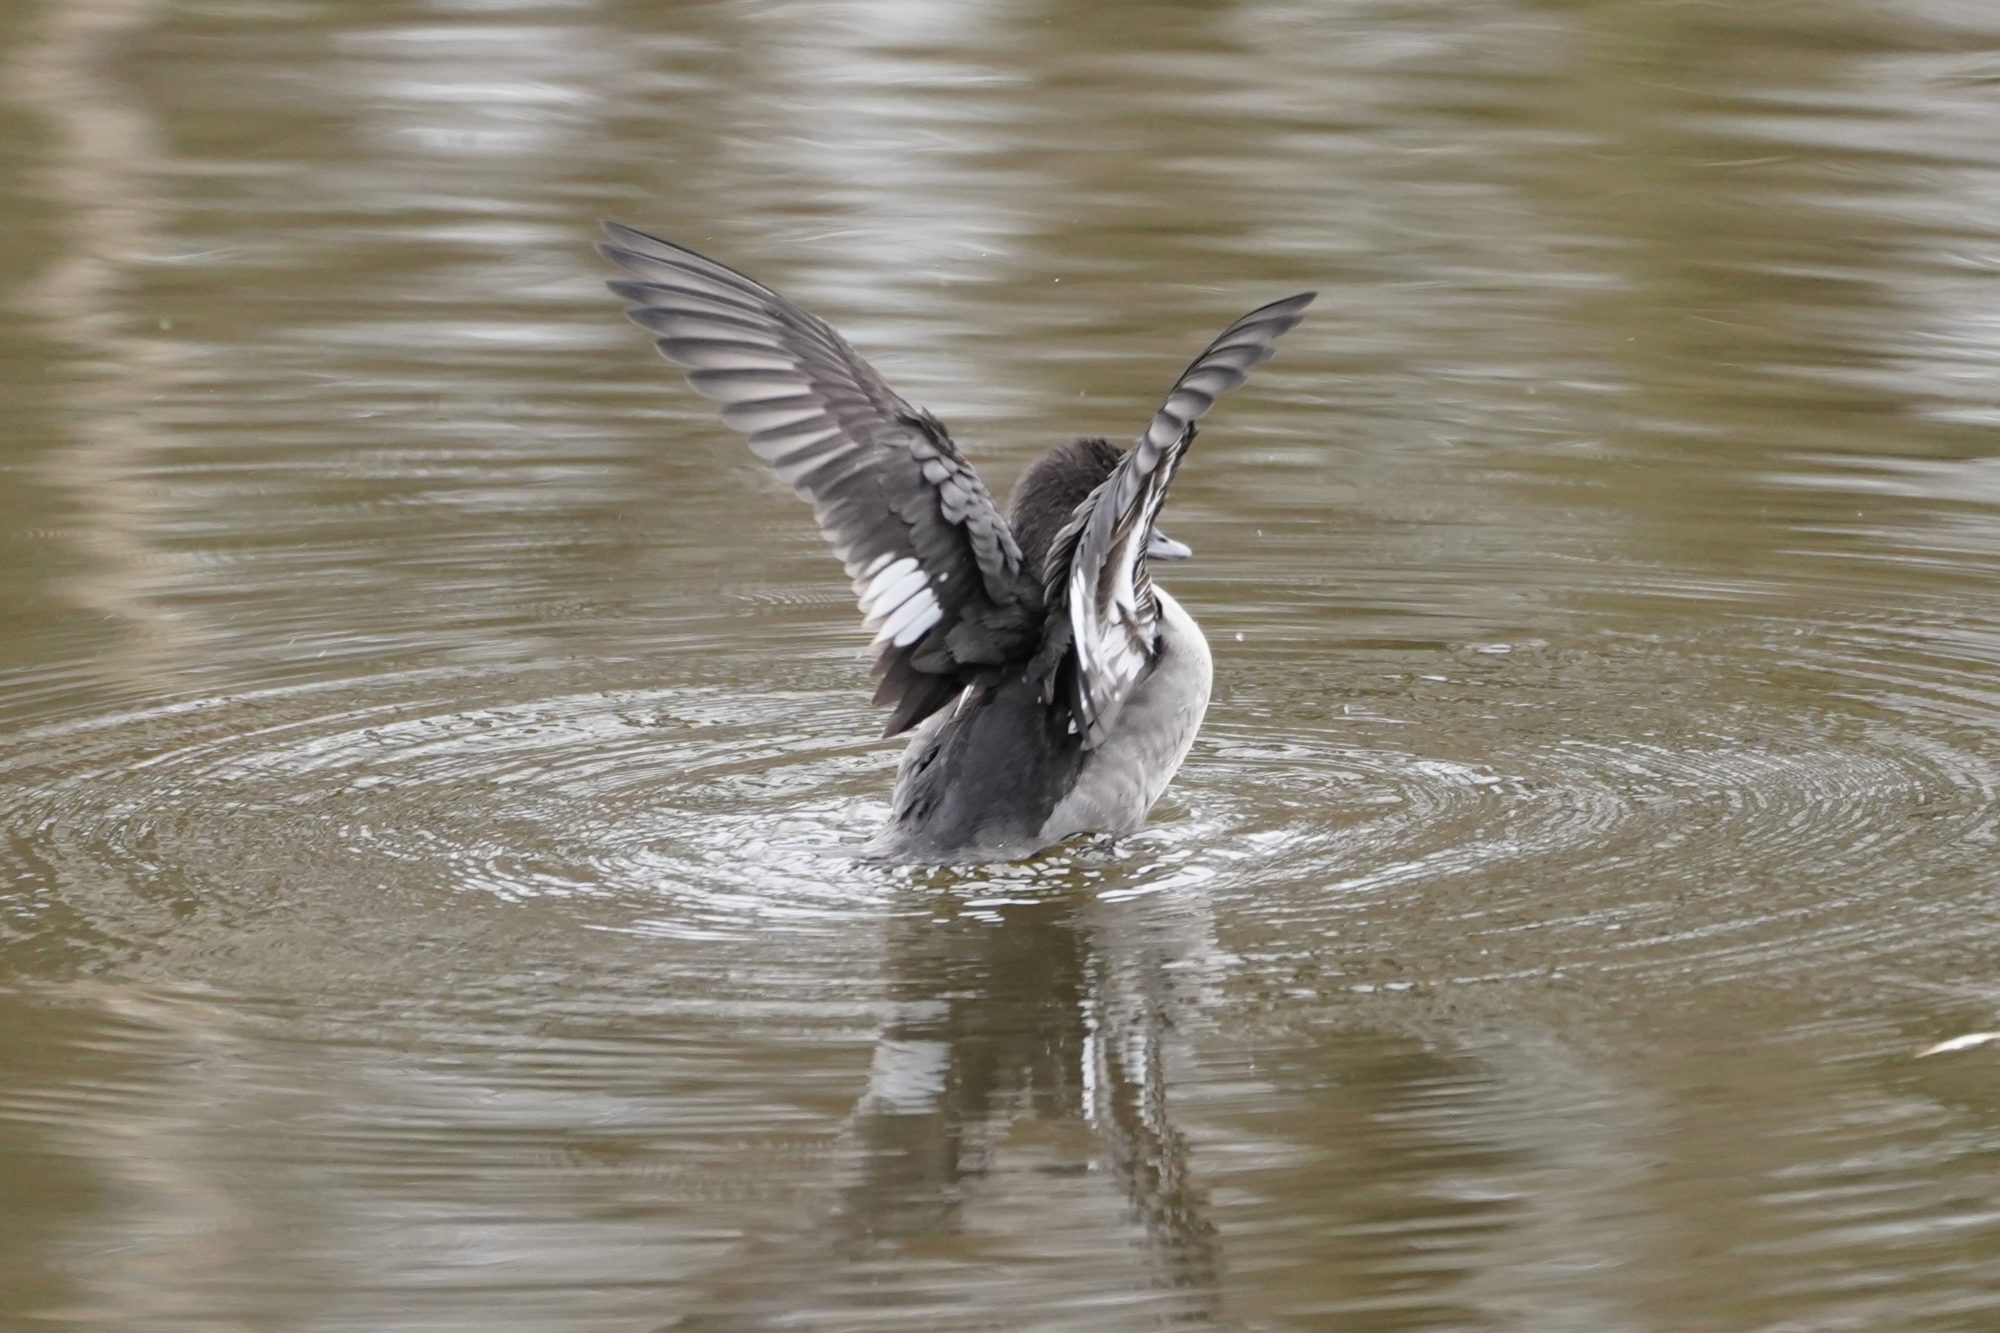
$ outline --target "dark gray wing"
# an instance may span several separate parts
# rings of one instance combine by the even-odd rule
[[[1157,647],[1159,609],[1144,555],[1170,483],[1195,433],[1195,424],[1221,395],[1245,382],[1251,369],[1273,356],[1275,339],[1299,323],[1316,294],[1307,292],[1260,307],[1230,325],[1187,367],[1146,429],[1104,483],[1079,505],[1074,518],[1056,539],[1045,565],[1047,622],[1037,663],[1049,671],[1048,697],[1066,696],[1085,749],[1097,747],[1109,732],[1126,698],[1151,666]]]
[[[812,503],[819,525],[842,560],[878,649],[876,702],[894,708],[884,734],[904,731],[950,700],[983,668],[1030,654],[1041,631],[1041,590],[1025,572],[1012,531],[938,420],[906,403],[832,328],[760,284],[691,250],[609,222],[601,252],[631,277],[608,283],[667,359],[686,368],[693,387],[721,404],[722,419],[746,434],[753,451]]]

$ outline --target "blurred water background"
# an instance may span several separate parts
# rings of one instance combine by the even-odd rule
[[[853,0],[18,0],[0,15],[0,1327],[135,1330],[1065,1329],[1984,1330],[2000,1327],[2000,1047],[1913,1058],[1930,1042],[2000,1027],[2000,17],[1988,0],[1141,0]],[[975,873],[885,871],[825,856],[881,819],[897,745],[878,741],[852,602],[803,511],[620,320],[589,245],[604,215],[710,250],[820,310],[960,438],[997,489],[1060,434],[1135,432],[1187,355],[1244,308],[1307,286],[1322,300],[1255,384],[1220,407],[1175,486],[1170,529],[1200,553],[1168,580],[1216,644],[1218,692],[1203,735],[1148,833]]]

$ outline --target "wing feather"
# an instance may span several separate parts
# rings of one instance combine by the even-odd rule
[[[1108,478],[1078,506],[1075,516],[1054,541],[1044,566],[1047,619],[1036,666],[1046,672],[1046,698],[1066,697],[1084,748],[1095,748],[1107,737],[1126,699],[1153,664],[1158,642],[1158,603],[1148,574],[1145,551],[1175,472],[1195,436],[1195,425],[1224,393],[1244,383],[1250,371],[1274,354],[1276,339],[1299,323],[1316,294],[1307,292],[1257,308],[1227,327],[1183,372],[1143,432]]]
[[[627,275],[608,283],[668,360],[686,369],[691,385],[718,404],[723,420],[745,434],[752,450],[813,505],[817,521],[845,567],[877,651],[875,702],[893,708],[885,734],[904,731],[956,696],[983,668],[1029,655],[1041,630],[1043,592],[1026,572],[1012,531],[940,422],[906,402],[829,326],[754,280],[683,247],[612,222],[600,251]]]

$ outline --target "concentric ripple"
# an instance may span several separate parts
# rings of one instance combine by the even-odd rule
[[[1249,663],[1148,831],[1117,845],[1075,844],[1027,865],[948,877],[977,896],[1080,881],[1109,896],[1197,888],[1239,901],[1232,928],[1308,942],[1341,936],[1365,917],[1369,938],[1430,981],[1474,980],[1545,968],[1585,946],[1595,968],[1699,968],[1714,974],[1883,950],[1936,933],[1941,909],[1894,911],[1898,895],[1971,875],[1994,851],[2000,778],[1991,734],[1950,713],[1977,684],[1936,655],[1863,674],[1795,644],[1786,670],[1840,681],[1807,707],[1771,708],[1757,697],[1771,683],[1697,650],[1616,636],[1557,649],[1543,642],[1381,655],[1350,700],[1268,713],[1287,681]],[[120,955],[194,920],[233,927],[300,910],[419,924],[467,893],[498,903],[569,899],[592,927],[704,940],[768,931],[835,932],[880,912],[909,874],[854,864],[850,852],[882,816],[893,757],[845,681],[769,690],[617,667],[503,672],[441,670],[252,692],[48,724],[19,736],[0,770],[0,820],[42,891],[9,902],[12,948],[61,939]],[[1841,626],[1822,643],[1849,653],[1860,630]],[[1569,700],[1593,699],[1593,725],[1577,727]]]
[[[1393,956],[1412,982],[1469,981],[1570,970],[1809,976],[1826,962],[1933,949],[1992,917],[1984,891],[2000,833],[2000,754],[1991,720],[1977,726],[1967,692],[1993,693],[1942,646],[1885,669],[1879,660],[1895,637],[1844,626],[1806,641],[1785,621],[1746,627],[1774,642],[1782,683],[1765,659],[1614,635],[1557,649],[1544,644],[1444,650],[1411,671],[1407,654],[1333,712],[1314,702],[1285,719],[1224,713],[1209,730],[1213,761],[1185,775],[1205,838],[1241,863],[1244,886],[1234,912],[1274,965],[1329,949]],[[1825,688],[1781,706],[1770,695],[1806,679]],[[1275,698],[1283,683],[1265,678],[1249,688]],[[1859,640],[1866,642],[1865,671],[1848,664]]]
[[[442,671],[255,692],[46,725],[17,737],[0,771],[0,820],[44,888],[8,925],[14,948],[85,927],[102,949],[123,952],[194,917],[251,922],[265,913],[298,911],[301,900],[381,917],[400,894],[412,928],[447,895],[478,894],[503,902],[555,897],[612,904],[596,924],[698,937],[770,929],[831,930],[878,898],[885,879],[850,870],[848,851],[881,815],[867,794],[881,785],[888,760],[871,744],[865,718],[806,693],[600,681],[585,689],[556,670],[515,674]]]

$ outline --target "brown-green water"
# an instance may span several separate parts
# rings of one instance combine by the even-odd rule
[[[1985,0],[1215,3],[646,3],[641,0],[17,0],[0,15],[0,1327],[153,1330],[1047,1329],[1988,1330],[2000,1327],[2000,1045],[1915,1059],[1930,1042],[2000,1026],[2000,18]],[[1130,434],[1201,340],[1252,304],[1308,286],[1323,297],[1257,382],[1221,406],[1177,483],[1169,527],[1201,554],[1168,580],[1216,645],[1217,699],[1189,762],[1145,835],[981,873],[887,871],[822,856],[881,819],[897,745],[874,740],[862,639],[843,580],[797,504],[620,321],[588,242],[603,215],[709,249],[815,305],[956,432],[997,487],[1060,433]]]

